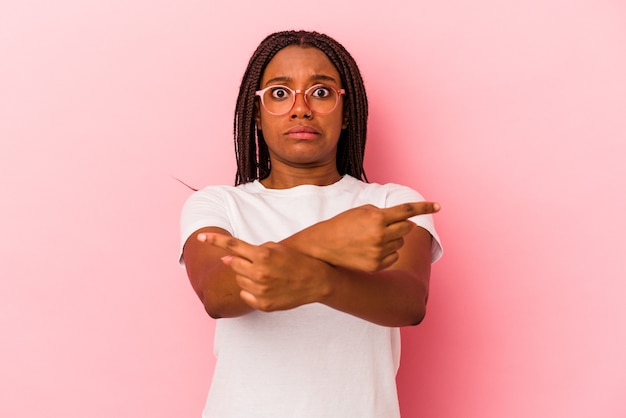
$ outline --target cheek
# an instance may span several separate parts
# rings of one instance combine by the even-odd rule
[[[278,125],[275,120],[275,118],[271,115],[267,115],[262,113],[256,118],[257,126],[258,128],[263,131],[265,136],[269,135],[274,132],[278,129]]]
[[[333,118],[332,123],[329,125],[331,128],[334,135],[335,133],[338,137],[340,135],[344,127],[344,118],[342,114],[338,114],[337,116]]]

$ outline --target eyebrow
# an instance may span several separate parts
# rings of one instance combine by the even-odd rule
[[[266,86],[275,83],[286,83],[292,81],[292,78],[287,76],[279,76],[271,79],[267,80],[265,84]],[[330,76],[322,74],[315,74],[310,77],[311,80],[318,81],[328,81],[332,82],[337,83],[336,79]]]

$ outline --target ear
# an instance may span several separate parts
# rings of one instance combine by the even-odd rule
[[[255,122],[258,130],[262,130],[261,117],[260,105],[258,100],[255,103],[255,107],[254,114]]]

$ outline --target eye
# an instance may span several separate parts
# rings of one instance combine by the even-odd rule
[[[290,95],[290,91],[286,88],[281,86],[270,89],[271,98],[277,100],[282,100],[287,99]]]
[[[311,93],[311,97],[319,99],[327,98],[332,95],[332,90],[331,88],[326,86],[321,85],[313,88],[313,90]]]

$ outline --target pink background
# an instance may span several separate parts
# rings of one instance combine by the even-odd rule
[[[190,191],[172,178],[177,177],[195,186],[233,182],[232,111],[240,78],[255,45],[269,32],[289,28],[317,29],[337,38],[353,53],[362,68],[371,100],[371,129],[365,166],[372,181],[406,183],[444,206],[436,219],[447,253],[434,267],[429,313],[422,326],[403,330],[404,348],[399,383],[403,416],[440,418],[565,417],[626,417],[626,260],[626,158],[626,8],[621,1],[598,0],[350,1],[295,2],[282,0],[240,2],[151,0],[64,1],[22,0],[0,5],[0,172],[3,188],[0,210],[0,417],[199,417],[213,364],[211,345],[213,322],[205,315],[177,261],[179,210]]]

